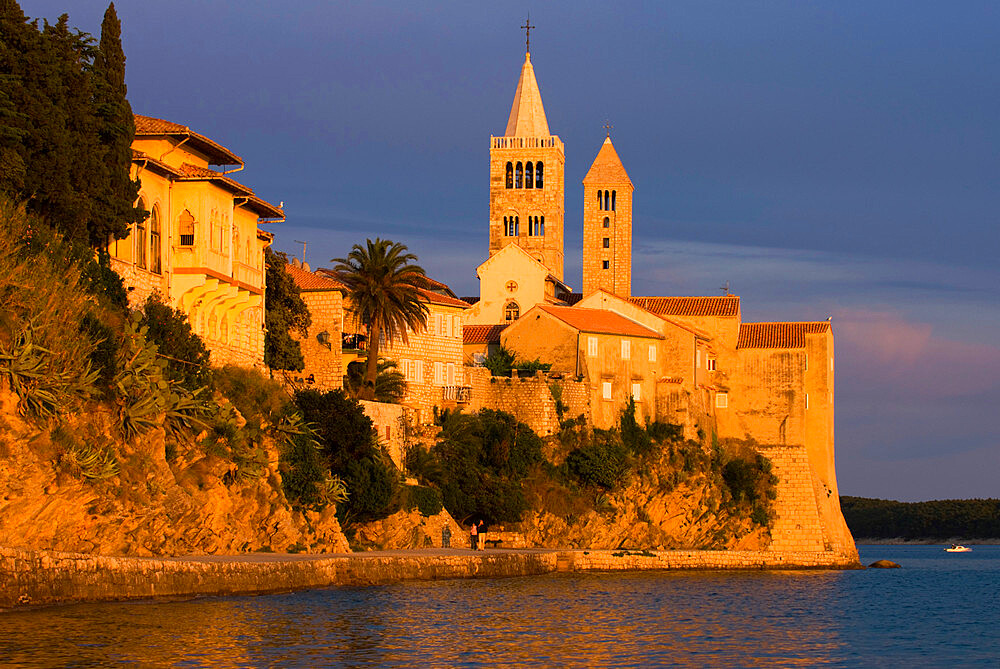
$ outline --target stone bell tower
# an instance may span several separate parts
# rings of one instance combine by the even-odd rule
[[[504,136],[491,136],[490,153],[490,195],[489,252],[491,256],[508,244],[516,244],[548,268],[549,272],[561,281],[563,277],[564,253],[564,147],[559,137],[550,133],[529,53],[526,52]]]
[[[602,289],[624,298],[631,297],[632,197],[634,187],[613,145],[609,134],[583,181],[584,195],[583,294],[587,295],[598,289]]]

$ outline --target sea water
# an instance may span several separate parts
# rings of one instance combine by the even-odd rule
[[[860,546],[863,564],[884,558],[900,563],[903,568],[856,571],[646,572],[603,574],[563,574],[509,579],[414,582],[375,587],[326,589],[271,596],[206,598],[186,601],[74,605],[0,614],[0,665],[7,666],[373,666],[591,666],[596,667],[705,666],[858,666],[909,667],[1000,666],[1000,546],[976,546],[970,554],[948,554],[939,546]]]

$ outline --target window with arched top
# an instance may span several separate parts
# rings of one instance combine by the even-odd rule
[[[609,217],[605,216],[603,220],[603,227],[605,228],[609,228],[610,226],[610,221]]]
[[[195,219],[186,208],[179,216],[179,238],[181,246],[193,246],[195,242]]]
[[[149,267],[151,272],[158,274],[162,272],[161,259],[162,255],[161,250],[161,242],[162,236],[159,209],[158,205],[154,205],[149,219],[150,249]]]
[[[506,163],[505,174],[505,186],[508,190],[514,187],[513,168],[513,163],[509,161]]]
[[[539,236],[544,236],[545,234],[545,220],[543,215],[540,219]]]
[[[609,210],[611,209],[610,202],[610,194],[608,190],[604,190],[604,208],[605,210]]]
[[[598,208],[599,210],[603,210],[603,191],[598,190],[597,194]]]
[[[611,194],[611,210],[614,211],[616,210],[616,205],[615,201],[616,197],[616,191],[612,191]]]
[[[524,170],[522,162],[517,162],[515,168],[515,188],[519,189],[523,187],[523,180]]]
[[[142,220],[136,223],[134,240],[135,248],[134,262],[136,266],[142,268],[146,268],[147,262],[147,233],[146,220]],[[145,202],[140,198],[139,205],[142,209],[146,209]]]
[[[520,307],[516,301],[510,301],[505,305],[504,312],[504,317],[506,322],[512,322],[518,319],[520,314]]]
[[[513,236],[519,236],[519,216],[515,216],[514,221]]]
[[[525,166],[525,188],[530,189],[534,187],[534,174],[533,163],[529,161]]]
[[[539,189],[543,188],[543,162],[535,162],[535,188]]]

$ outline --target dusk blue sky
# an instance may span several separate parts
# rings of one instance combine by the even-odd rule
[[[531,9],[532,59],[551,129],[566,145],[566,280],[579,289],[582,234],[582,179],[603,141],[605,118],[620,156],[635,185],[633,293],[651,295],[713,295],[726,280],[741,298],[744,320],[822,320],[832,315],[837,349],[837,464],[841,493],[906,500],[1000,496],[1000,268],[1000,47],[1000,2],[849,1],[600,3],[357,2],[124,0],[115,4],[122,19],[130,102],[136,112],[183,123],[236,151],[248,165],[237,177],[273,203],[284,201],[288,221],[271,226],[277,249],[301,256],[300,240],[308,241],[307,262],[320,266],[367,237],[382,236],[407,243],[430,274],[463,295],[479,294],[474,268],[487,257],[489,136],[503,133],[523,57],[525,12]],[[72,25],[98,35],[106,0],[21,0],[26,15],[53,19],[66,10]]]

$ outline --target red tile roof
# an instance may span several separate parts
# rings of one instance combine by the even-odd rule
[[[326,276],[320,275],[290,263],[285,266],[286,270],[291,276],[300,290],[308,292],[333,291],[339,291],[343,292],[345,288],[340,282]]]
[[[664,338],[661,334],[614,312],[595,309],[546,305],[538,305],[537,308],[553,316],[574,328],[583,332],[599,334],[611,334],[660,339]]]
[[[703,297],[629,297],[631,303],[659,316],[717,316],[730,317],[737,316],[739,312],[740,298],[734,295],[727,296]]]
[[[134,117],[135,121],[136,137],[177,136],[187,137],[192,147],[204,152],[208,157],[211,164],[220,165],[243,165],[244,161],[230,150],[205,136],[193,131],[188,127],[161,119],[136,114]]]
[[[465,325],[463,328],[463,338],[465,344],[486,344],[499,343],[501,334],[508,326],[508,324],[497,324],[493,325]]]
[[[804,348],[806,334],[821,334],[829,332],[831,327],[829,321],[819,322],[781,322],[747,323],[741,325],[737,345],[737,349],[750,348]]]
[[[428,277],[424,277],[426,287],[418,287],[417,289],[423,299],[429,303],[464,308],[469,308],[470,304],[454,296],[454,294],[446,284],[439,282]],[[317,269],[317,273],[338,281],[338,275],[334,270],[326,268]]]

